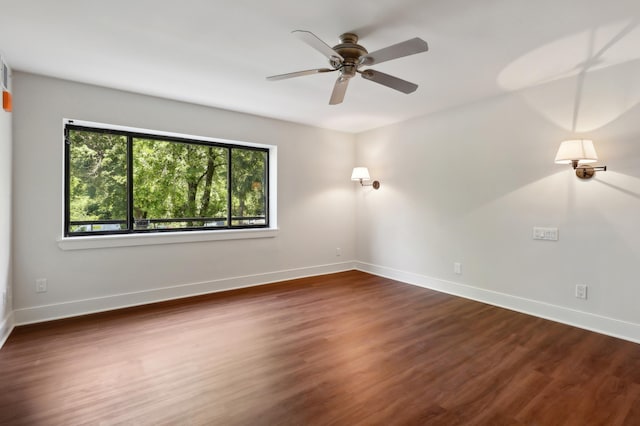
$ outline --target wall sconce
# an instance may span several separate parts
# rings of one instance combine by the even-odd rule
[[[362,186],[372,186],[375,190],[379,189],[380,185],[379,181],[375,180],[371,183],[363,183],[371,180],[368,169],[367,167],[354,167],[351,177],[351,181],[359,181]]]
[[[578,140],[567,140],[562,142],[557,152],[555,159],[555,164],[571,164],[573,168],[576,172],[576,176],[582,179],[589,179],[594,176],[596,171],[606,171],[608,166],[592,166],[587,163],[596,163],[598,159],[592,140],[580,139]]]

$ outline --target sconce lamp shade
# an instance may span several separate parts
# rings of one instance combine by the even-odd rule
[[[352,172],[351,179],[353,181],[369,181],[370,177],[369,172],[367,167],[355,167]]]
[[[578,140],[567,140],[562,142],[557,152],[555,159],[555,164],[571,164],[575,162],[578,164],[592,163],[597,162],[598,158],[592,140],[580,139]]]

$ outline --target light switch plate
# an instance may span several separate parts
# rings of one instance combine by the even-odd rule
[[[537,240],[558,241],[558,227],[533,227],[533,239]]]

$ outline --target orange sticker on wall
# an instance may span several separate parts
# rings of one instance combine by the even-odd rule
[[[12,102],[11,93],[7,91],[3,91],[3,97],[2,95],[3,101],[3,109],[8,112],[12,112]]]

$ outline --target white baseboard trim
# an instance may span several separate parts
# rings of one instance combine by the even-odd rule
[[[542,302],[430,277],[414,273],[362,262],[342,262],[332,264],[286,270],[179,285],[149,290],[26,308],[16,309],[0,322],[0,349],[3,346],[15,326],[71,317],[123,308],[248,287],[263,285],[288,280],[347,271],[353,269],[410,284],[547,319],[633,342],[640,343],[640,324],[632,323]]]
[[[554,321],[633,342],[640,343],[640,324],[628,322],[533,300],[471,286],[429,277],[422,275],[377,265],[361,262],[355,262],[355,269],[383,277],[477,301]]]
[[[16,326],[65,318],[141,305],[194,296],[230,290],[267,284],[294,279],[346,271],[354,269],[354,261],[270,272],[259,274],[235,277],[202,282],[184,284],[161,288],[129,293],[119,294],[102,297],[17,309],[13,310],[13,320]]]
[[[9,336],[13,330],[14,326],[14,316],[12,311],[0,322],[0,349],[2,348]]]

